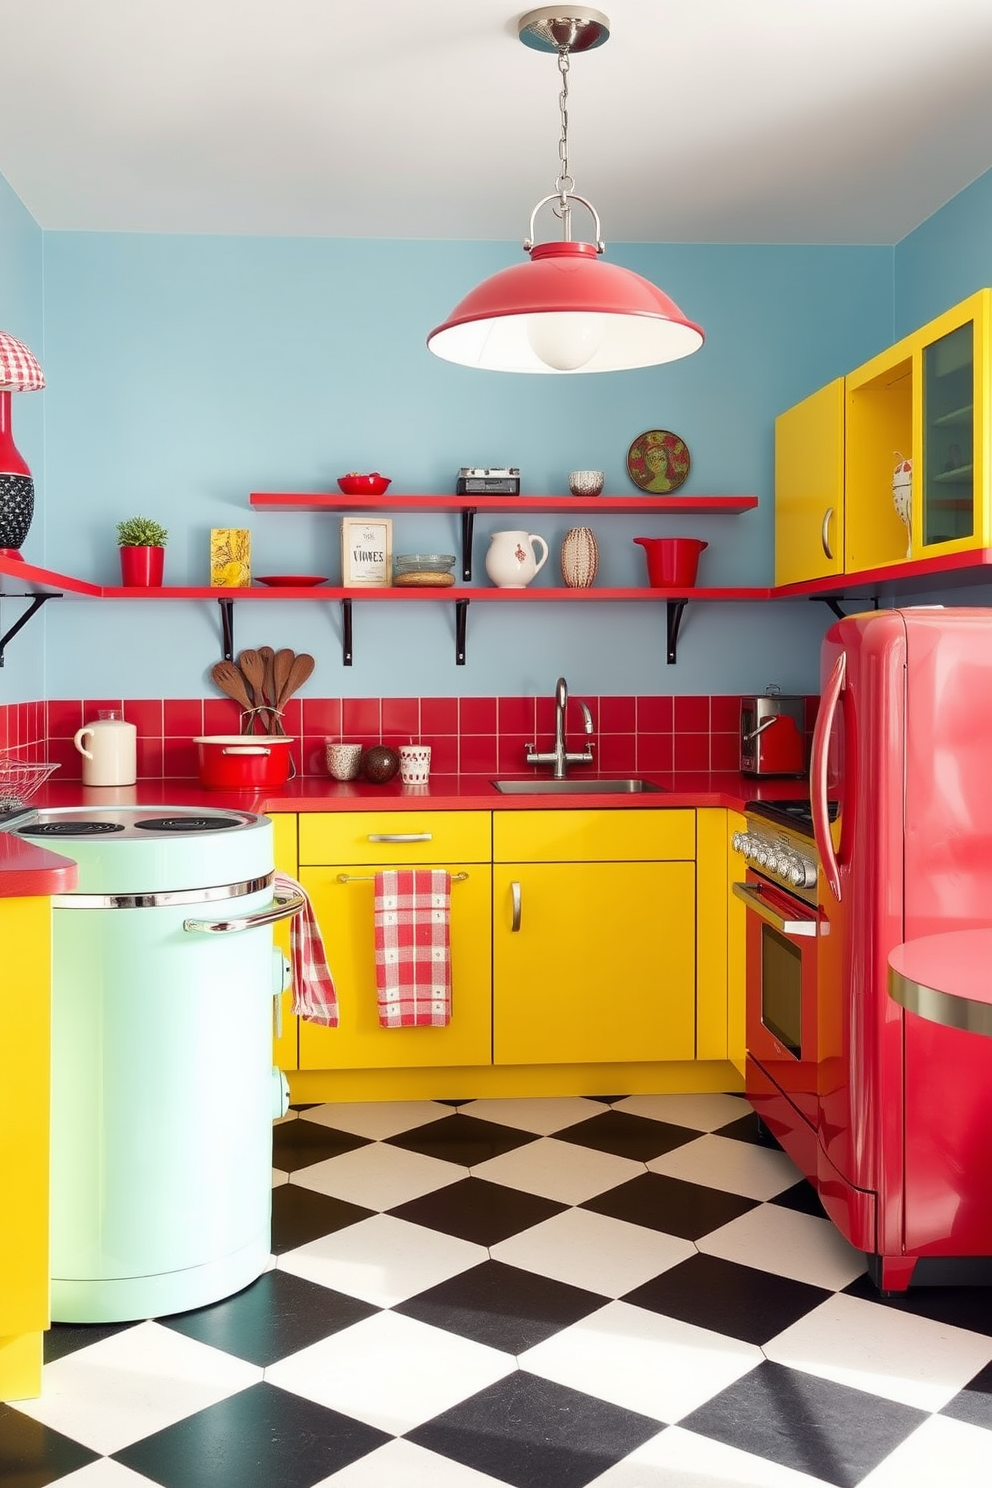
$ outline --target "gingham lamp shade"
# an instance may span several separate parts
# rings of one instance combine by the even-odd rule
[[[0,331],[0,555],[20,557],[19,549],[27,534],[34,511],[34,485],[29,468],[14,444],[11,425],[11,393],[41,390],[45,385],[44,374],[34,355],[24,344],[8,333]]]

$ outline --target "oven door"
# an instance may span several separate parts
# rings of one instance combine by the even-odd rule
[[[746,904],[746,1037],[748,1053],[812,1128],[817,1116],[817,945],[823,919],[816,908],[772,885],[749,868],[745,883],[733,885],[733,893]]]

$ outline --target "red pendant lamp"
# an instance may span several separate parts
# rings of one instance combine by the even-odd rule
[[[29,468],[14,443],[11,425],[11,393],[39,390],[45,386],[45,379],[40,365],[27,347],[8,333],[0,331],[0,557],[21,559],[20,546],[28,533],[34,510],[34,485]]]
[[[538,203],[531,216],[529,237],[523,243],[530,260],[498,272],[473,289],[426,339],[429,349],[444,360],[485,370],[537,373],[605,372],[657,365],[686,356],[703,345],[704,331],[686,317],[670,297],[640,274],[600,261],[605,249],[598,215],[589,201],[575,193],[568,165],[567,126],[569,55],[599,46],[609,38],[609,17],[587,8],[580,16],[564,14],[556,7],[544,7],[521,16],[518,26],[520,40],[534,49],[557,52],[561,79],[559,159],[561,163],[555,192]],[[534,244],[536,214],[551,201],[562,224],[562,240]],[[595,223],[594,243],[571,240],[571,204],[579,203],[589,211]]]

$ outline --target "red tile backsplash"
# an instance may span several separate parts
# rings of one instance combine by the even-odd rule
[[[554,747],[555,708],[550,693],[532,697],[290,699],[283,716],[284,731],[299,740],[293,754],[303,775],[324,775],[326,737],[395,745],[413,736],[433,746],[432,768],[436,774],[525,775],[539,770],[526,764],[526,747],[532,744],[544,754]],[[657,695],[585,698],[576,692],[567,712],[567,745],[577,753],[592,739],[595,761],[589,773],[618,774],[737,769],[739,699],[735,696],[674,697]],[[137,726],[139,771],[143,777],[190,778],[197,774],[196,735],[239,732],[241,711],[231,699],[210,697],[203,699],[128,700],[124,699],[57,699],[0,705],[0,748],[59,763],[61,780],[79,780],[81,759],[72,741],[76,730],[103,709],[118,708]],[[593,736],[586,736],[578,701],[586,703],[595,719]],[[807,699],[808,727],[815,718],[817,698]]]

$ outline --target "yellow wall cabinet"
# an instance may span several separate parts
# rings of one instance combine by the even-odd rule
[[[775,584],[782,585],[840,574],[844,571],[845,541],[844,427],[845,379],[840,377],[779,416],[775,425]]]
[[[691,1060],[695,1050],[695,813],[691,811],[593,811],[495,812],[493,898],[494,1059],[498,1065]]]
[[[4,947],[0,979],[0,1017],[4,1034],[0,1043],[0,1400],[24,1399],[40,1394],[43,1332],[49,1325],[48,1237],[50,1038],[51,909],[48,897],[0,898],[0,943]]]
[[[488,812],[302,814],[299,824],[299,878],[314,907],[338,996],[341,1023],[335,1030],[299,1020],[299,1069],[304,1070],[368,1070],[489,1064],[491,1057],[491,820]],[[384,1029],[379,1025],[374,953],[374,874],[384,868],[440,867],[452,874],[451,918],[452,1018],[445,1028]]]

